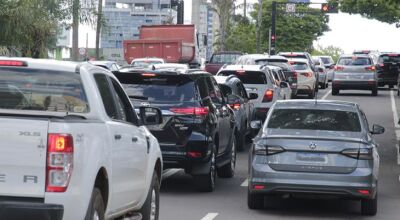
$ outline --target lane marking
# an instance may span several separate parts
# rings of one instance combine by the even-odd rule
[[[218,213],[208,213],[206,216],[201,219],[202,220],[211,220],[215,219],[218,215]]]
[[[248,187],[248,179],[246,179],[241,185],[241,187]]]
[[[180,169],[168,169],[170,170],[165,170],[167,171],[163,172],[162,177],[162,179],[166,179],[174,175],[180,171]]]
[[[329,90],[321,99],[321,100],[325,100],[329,95],[332,91],[333,90]]]
[[[394,127],[396,128],[400,128],[400,126],[398,124],[399,118],[397,114],[397,109],[394,97],[394,93],[392,89],[390,92],[391,100],[392,109],[394,120]]]

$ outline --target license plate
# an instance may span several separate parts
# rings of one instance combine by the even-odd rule
[[[320,153],[297,153],[296,159],[299,161],[303,162],[318,163],[326,163],[328,162],[328,158],[326,154]]]

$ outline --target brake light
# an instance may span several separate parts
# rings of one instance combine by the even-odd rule
[[[48,135],[47,163],[46,168],[46,192],[64,192],[67,190],[72,173],[73,165],[73,150],[74,152],[73,143],[73,139],[72,135],[68,134],[53,134]]]
[[[309,72],[305,72],[307,73],[302,73],[300,74],[309,78],[313,76],[313,74]]]
[[[188,156],[194,158],[198,158],[202,156],[201,152],[189,151],[187,154]]]
[[[342,66],[337,66],[337,64],[334,68],[334,70],[339,71],[346,69]]]
[[[170,111],[171,111],[178,114],[186,114],[200,116],[204,116],[208,114],[209,112],[209,108],[207,107],[188,107],[184,108],[171,108]]]
[[[22,61],[5,60],[4,60],[0,60],[0,66],[17,66],[21,67],[22,66],[27,66],[27,63]]]
[[[262,103],[263,102],[271,102],[273,99],[274,91],[269,89],[265,91],[263,99]]]
[[[384,63],[380,63],[379,65],[380,67],[384,67]]]
[[[364,68],[368,71],[375,71],[376,69],[376,67],[374,66],[371,66]]]
[[[266,187],[263,185],[253,185],[253,189],[258,190],[264,189]]]
[[[239,110],[241,106],[241,104],[240,103],[236,103],[234,104],[230,104],[230,107],[235,110]]]
[[[247,72],[244,70],[237,70],[236,72],[238,73],[236,74],[243,75]]]
[[[292,77],[296,79],[298,77],[298,73],[296,72],[294,72],[292,76]]]
[[[365,195],[369,195],[370,193],[370,191],[368,190],[358,190],[359,193]]]
[[[140,75],[148,77],[153,77],[157,75],[153,73],[144,73]]]
[[[346,149],[341,152],[344,155],[355,159],[364,160],[372,160],[373,158],[373,153],[371,148],[362,148],[358,149]]]

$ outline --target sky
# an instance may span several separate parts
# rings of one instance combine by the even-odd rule
[[[383,51],[400,51],[400,28],[396,28],[395,25],[391,25],[374,20],[364,18],[359,15],[351,15],[344,13],[337,14],[330,14],[330,19],[329,26],[331,31],[323,33],[324,35],[314,42],[314,46],[320,45],[326,47],[331,45],[342,48],[346,53],[350,53],[355,50],[369,49]],[[191,17],[191,0],[184,0],[185,6],[185,22],[190,23]],[[321,0],[312,0],[313,3],[322,3],[327,1]],[[258,0],[247,0],[247,3],[253,3],[258,2]],[[238,4],[243,3],[243,0],[237,0]]]

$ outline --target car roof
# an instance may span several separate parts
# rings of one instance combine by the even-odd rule
[[[218,51],[220,52],[216,52],[212,55],[227,54],[241,54],[239,55],[244,54],[240,51]]]
[[[238,70],[255,71],[262,71],[262,68],[266,66],[262,65],[226,65],[221,68],[220,71],[234,71]]]
[[[31,58],[11,57],[0,57],[0,60],[15,61],[21,61],[26,62],[28,68],[39,69],[46,69],[58,71],[71,72],[76,72],[77,68],[77,67],[82,64],[78,62],[62,61],[46,59],[35,59]]]
[[[127,69],[124,71],[123,72],[119,71],[119,74],[131,74],[129,73],[136,74],[140,74],[145,73],[149,74],[162,75],[178,75],[185,76],[189,77],[194,78],[201,76],[213,76],[209,73],[204,71],[198,70],[200,71],[190,72],[190,73],[174,70],[157,70],[147,69],[139,68],[141,69],[130,68],[132,69]]]
[[[344,54],[340,56],[340,58],[345,57],[359,57],[372,58],[370,55],[366,54]]]
[[[306,52],[279,52],[278,55],[282,54],[286,55],[287,54],[300,55],[304,55],[308,53]]]
[[[241,80],[234,75],[230,75],[228,76],[214,76],[214,77],[216,80],[218,84],[227,84],[230,80],[239,81]]]
[[[329,110],[344,111],[348,111],[357,112],[359,108],[357,103],[335,100],[278,100],[274,106],[275,109],[310,109]]]

